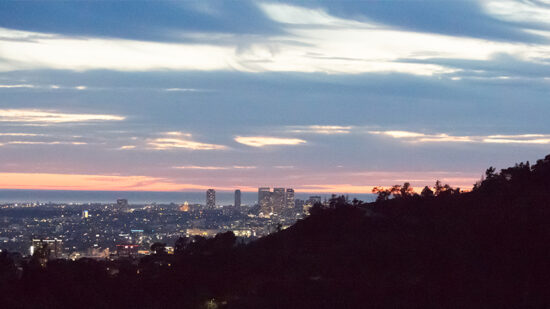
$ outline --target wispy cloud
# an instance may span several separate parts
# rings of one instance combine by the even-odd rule
[[[239,143],[249,146],[254,147],[259,147],[281,145],[297,145],[306,143],[306,141],[301,139],[295,138],[270,137],[264,136],[251,136],[245,137],[241,136],[237,136],[234,140]]]
[[[83,90],[87,90],[90,88],[87,86],[82,85],[74,86],[63,86],[52,84],[46,85],[48,84],[0,84],[0,89],[11,89],[26,88],[36,90],[61,90],[59,89],[68,90],[77,90],[81,91]],[[96,88],[99,89],[106,89],[104,88]]]
[[[276,165],[278,166],[273,166],[273,168],[280,169],[293,169],[296,167],[292,165]]]
[[[189,133],[179,132],[166,132],[163,134],[169,137],[155,138],[148,141],[148,146],[153,149],[158,150],[182,149],[197,150],[222,150],[227,149],[227,146],[216,144],[211,144],[199,142],[195,141],[191,139],[192,135]]]
[[[26,84],[0,84],[0,88],[9,88],[7,89],[16,88],[34,88],[35,86],[36,85]]]
[[[487,0],[481,2],[488,13],[498,18],[509,21],[520,22],[537,23],[550,24],[550,9],[549,2],[544,0],[540,1],[509,0],[508,0]]]
[[[18,145],[68,145],[87,145],[87,143],[86,142],[72,141],[73,142],[65,141],[10,141],[5,144]]]
[[[351,132],[352,126],[325,125],[324,125],[311,125],[307,126],[297,126],[291,127],[290,132],[297,133],[325,134],[327,135],[338,134],[347,134]]]
[[[118,148],[120,150],[129,150],[134,149],[137,147],[134,145],[124,145]]]
[[[338,18],[330,15],[325,11],[321,9],[307,8],[285,4],[279,3],[260,3],[259,6],[270,18],[278,22],[287,24],[300,25],[337,26],[335,27],[358,26],[365,26],[368,24],[360,23],[355,21]]]
[[[44,134],[26,133],[0,133],[0,136],[10,136],[27,137],[44,136]]]
[[[443,142],[452,143],[482,143],[505,144],[550,144],[550,134],[527,134],[505,135],[451,135],[443,133],[435,134],[428,134],[416,132],[404,131],[369,131],[370,134],[386,136],[397,139],[401,139],[408,142],[419,143]]]
[[[101,69],[124,71],[179,70],[197,70],[206,71],[221,70],[253,72],[321,72],[341,74],[355,74],[369,72],[395,72],[419,75],[428,75],[456,73],[461,69],[435,62],[430,63],[430,59],[490,60],[495,54],[510,54],[526,61],[537,62],[547,57],[549,46],[503,42],[403,30],[372,22],[338,18],[319,8],[310,8],[278,3],[259,3],[259,7],[271,21],[281,24],[285,34],[265,37],[244,37],[238,34],[232,35],[222,43],[211,41],[212,33],[194,33],[194,43],[169,43],[108,38],[84,37],[39,33],[0,28],[0,39],[2,43],[0,70],[39,69],[93,70]],[[170,88],[166,91],[191,91],[187,88]],[[71,50],[69,54],[62,51]]]
[[[144,190],[151,191],[169,191],[192,190],[202,190],[209,187],[205,186],[192,184],[177,183],[163,178],[146,176],[123,176],[101,175],[73,174],[45,173],[0,173],[0,188],[5,189],[41,189],[64,190],[91,190],[114,191],[140,191]]]
[[[34,109],[0,109],[0,122],[22,122],[45,123],[72,123],[85,122],[108,121],[120,121],[126,118],[122,116],[105,114],[88,114],[66,113],[54,111],[49,111]]]
[[[167,88],[163,90],[169,92],[202,92],[206,90],[191,88]]]
[[[3,47],[0,56],[5,60],[0,66],[3,70],[49,68],[75,70],[80,71],[98,69],[106,69],[122,71],[141,71],[165,69],[176,70],[229,70],[238,65],[234,61],[234,48],[231,47],[201,44],[173,44],[143,41],[86,37],[74,37],[51,34],[46,34],[0,28],[0,38]],[[24,38],[29,36],[36,37],[32,40],[16,39],[13,38]],[[66,54],[65,50],[72,50]],[[6,36],[10,38],[1,40]],[[40,53],[35,53],[38,48]]]
[[[162,133],[164,135],[169,136],[186,137],[190,138],[192,135],[189,133],[177,131],[171,131]]]
[[[185,166],[175,166],[172,168],[179,169],[200,170],[221,170],[242,169],[254,169],[257,167],[255,166],[241,166],[237,165],[229,166],[205,166],[191,165],[187,165]]]

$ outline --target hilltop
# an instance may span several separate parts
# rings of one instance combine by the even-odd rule
[[[176,244],[176,255],[167,255],[160,246],[155,253],[136,263],[104,262],[83,259],[75,261],[50,261],[44,269],[31,260],[26,266],[21,279],[12,276],[8,258],[4,255],[0,273],[4,279],[0,285],[3,303],[11,307],[87,307],[92,308],[131,307],[159,308],[328,308],[386,307],[397,308],[455,307],[460,308],[485,307],[544,307],[550,305],[550,264],[550,155],[534,164],[522,163],[497,172],[492,167],[486,171],[484,180],[477,183],[469,193],[439,183],[433,191],[429,188],[418,195],[409,190],[406,184],[389,191],[379,190],[379,201],[372,203],[347,200],[343,197],[334,197],[328,206],[317,205],[312,208],[310,216],[290,227],[246,245],[238,243],[231,232],[219,234],[214,238],[180,239]]]

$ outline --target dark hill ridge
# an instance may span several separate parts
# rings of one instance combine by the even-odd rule
[[[142,259],[139,264],[102,262],[87,260],[50,262],[45,269],[29,262],[21,280],[9,277],[9,267],[2,267],[4,284],[0,284],[1,300],[11,307],[48,307],[131,308],[362,308],[547,308],[550,304],[550,155],[533,165],[522,163],[497,173],[491,168],[487,170],[485,180],[475,185],[473,192],[463,193],[443,185],[432,195],[427,192],[420,196],[406,190],[395,190],[394,197],[367,204],[356,201],[349,203],[342,197],[334,198],[328,207],[314,206],[312,215],[287,229],[270,235],[248,245],[236,245],[232,233],[220,234],[212,239],[182,239],[176,243],[177,254],[171,257],[162,252]],[[106,268],[118,270],[114,276]]]

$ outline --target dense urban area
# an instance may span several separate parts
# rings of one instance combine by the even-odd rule
[[[0,249],[18,253],[23,257],[33,255],[38,248],[47,248],[49,258],[77,259],[83,257],[103,259],[134,258],[150,254],[151,246],[155,243],[165,244],[168,253],[173,253],[173,245],[178,238],[195,236],[212,237],[219,233],[230,231],[243,243],[285,228],[307,215],[310,209],[314,204],[323,202],[320,196],[312,196],[307,200],[295,199],[293,189],[277,188],[271,189],[263,187],[258,189],[258,202],[253,205],[241,205],[241,190],[236,190],[234,205],[216,205],[216,192],[212,189],[207,190],[204,204],[190,204],[186,201],[182,204],[152,204],[136,205],[125,199],[118,199],[111,204],[93,203],[85,204],[35,203],[9,203],[0,206]]]

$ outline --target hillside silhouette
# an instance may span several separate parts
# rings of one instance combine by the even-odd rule
[[[161,243],[153,244],[154,254],[143,258],[137,264],[130,261],[101,261],[82,259],[76,261],[54,260],[42,266],[37,256],[23,263],[23,273],[18,275],[12,256],[4,251],[0,256],[0,306],[6,308],[320,308],[547,308],[550,303],[550,155],[534,164],[522,163],[498,172],[493,168],[488,168],[483,179],[468,193],[437,182],[434,188],[424,188],[420,195],[413,192],[408,184],[375,190],[379,197],[376,202],[347,201],[343,196],[331,198],[329,205],[316,204],[311,210],[311,215],[290,227],[248,244],[240,244],[231,231],[212,238],[181,238],[175,243],[175,255],[167,255]]]

